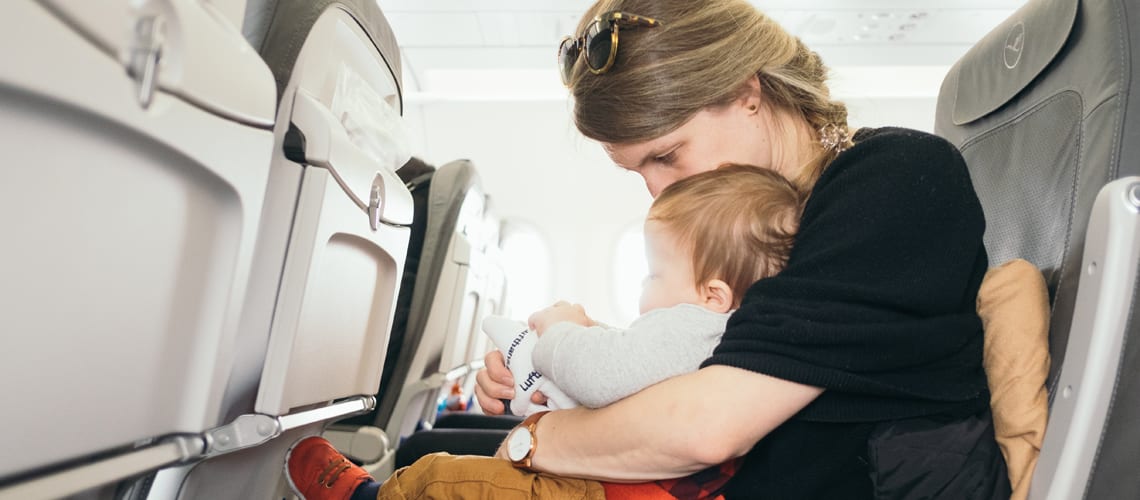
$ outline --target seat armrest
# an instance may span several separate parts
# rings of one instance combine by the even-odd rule
[[[349,458],[360,463],[376,463],[390,450],[390,444],[387,436],[381,429],[371,426],[338,426],[334,425],[325,430],[322,435],[326,439],[338,450],[345,454]]]
[[[1120,383],[1124,341],[1131,324],[1137,284],[1140,280],[1140,177],[1127,177],[1110,183],[1102,188],[1095,201],[1086,235],[1081,272],[1069,340],[1059,378],[1055,385],[1044,441],[1029,492],[1030,500],[1084,498],[1100,448],[1105,439],[1108,419]]]

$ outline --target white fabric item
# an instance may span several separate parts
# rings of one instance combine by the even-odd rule
[[[482,324],[482,328],[499,350],[503,353],[507,366],[511,371],[517,385],[515,398],[510,402],[510,411],[516,415],[529,415],[538,411],[573,408],[579,405],[533,368],[532,353],[539,337],[528,329],[525,323],[499,316],[492,315],[485,318]],[[549,399],[545,406],[532,403],[530,398],[536,392],[541,390]]]

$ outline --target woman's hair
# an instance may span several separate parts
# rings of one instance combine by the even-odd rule
[[[658,19],[662,26],[651,28],[621,28],[615,64],[607,72],[597,76],[588,71],[581,59],[574,66],[569,83],[574,99],[574,114],[577,127],[586,136],[607,143],[641,142],[662,136],[680,127],[702,109],[727,105],[743,95],[748,78],[758,75],[764,102],[774,111],[781,110],[804,120],[815,133],[826,127],[847,129],[846,105],[832,100],[825,80],[828,72],[818,55],[745,0],[599,0],[585,13],[578,27],[579,34],[599,14],[615,10]],[[795,181],[802,187],[811,186],[838,151],[820,148],[821,155],[804,168],[804,175]]]
[[[675,182],[662,191],[651,206],[647,220],[659,222],[685,248],[691,251],[695,282],[701,285],[715,278],[725,281],[733,292],[735,309],[746,291],[757,280],[777,274],[785,266],[792,247],[805,200],[803,193],[782,176],[768,169],[748,165],[728,164],[714,170],[696,174]]]

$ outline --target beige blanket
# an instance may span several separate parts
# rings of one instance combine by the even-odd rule
[[[984,365],[990,390],[996,438],[1007,462],[1014,500],[1026,498],[1032,473],[1043,441],[1048,409],[1048,396],[1045,384],[1050,362],[1048,347],[1049,313],[1048,293],[1041,272],[1031,264],[1019,259],[990,270],[985,277],[978,295],[977,308],[985,328]]]

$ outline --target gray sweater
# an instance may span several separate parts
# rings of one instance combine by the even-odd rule
[[[681,304],[673,307],[653,310],[638,318],[626,329],[603,326],[585,327],[567,322],[558,323],[549,327],[539,339],[532,356],[535,369],[547,377],[565,393],[586,407],[595,408],[606,406],[666,379],[698,370],[702,362],[709,358],[725,330],[729,313],[716,313],[697,305]]]

